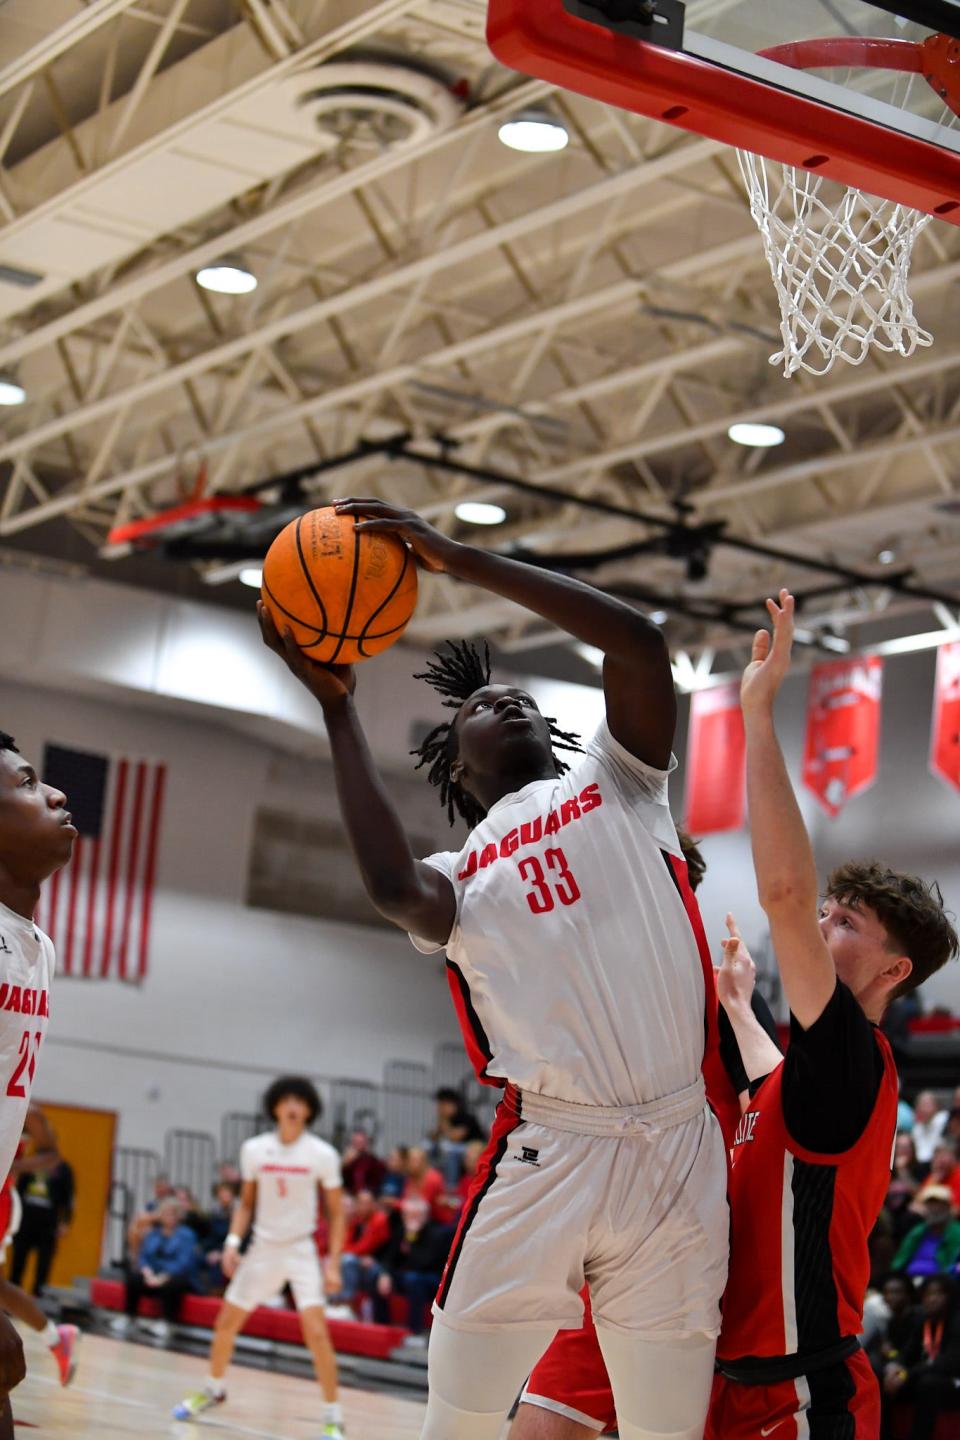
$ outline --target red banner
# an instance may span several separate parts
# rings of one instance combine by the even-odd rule
[[[694,837],[742,828],[744,822],[745,806],[745,738],[739,695],[739,681],[695,692],[691,697],[690,725],[687,752],[686,827]]]
[[[811,670],[808,700],[807,725],[802,777],[804,783],[831,817],[836,816],[847,801],[870,787],[877,778],[883,662],[879,656],[821,663]]]
[[[940,646],[938,650],[931,740],[930,767],[933,773],[948,784],[960,790],[960,640]]]

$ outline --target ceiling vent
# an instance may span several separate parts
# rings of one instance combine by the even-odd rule
[[[296,103],[310,116],[320,132],[336,141],[367,139],[384,147],[420,141],[453,123],[461,112],[461,104],[444,81],[406,65],[370,60],[349,60],[323,65],[297,78],[302,88]]]

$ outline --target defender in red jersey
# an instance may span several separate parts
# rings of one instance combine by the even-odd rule
[[[791,1011],[791,1043],[785,1060],[756,1023],[750,1009],[753,967],[734,932],[718,979],[721,1002],[737,1037],[752,1091],[735,1135],[731,1173],[732,1244],[715,1383],[704,1440],[758,1440],[776,1433],[778,1440],[877,1440],[880,1401],[875,1380],[857,1342],[868,1270],[867,1238],[887,1193],[896,1120],[897,1082],[889,1046],[876,1025],[891,999],[918,986],[958,951],[938,889],[873,863],[844,865],[832,875],[817,919],[818,888],[812,853],[773,727],[773,701],[789,667],[793,625],[793,598],[781,591],[780,602],[768,601],[775,637],[759,631],[743,684],[752,839],[760,900],[769,918],[773,944]],[[562,1372],[554,1368],[549,1411],[522,1405],[512,1440],[567,1440],[598,1433],[614,1416],[599,1377],[600,1354],[585,1331]],[[531,1379],[541,1396],[550,1382],[550,1353]]]

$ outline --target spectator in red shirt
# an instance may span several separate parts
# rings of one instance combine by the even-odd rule
[[[923,1200],[928,1189],[933,1186],[945,1186],[952,1192],[954,1209],[960,1210],[960,1166],[957,1159],[957,1148],[955,1143],[944,1139],[939,1142],[933,1153],[929,1174],[920,1187],[912,1208],[915,1212],[924,1215]]]
[[[387,1172],[387,1165],[370,1149],[370,1138],[364,1130],[358,1129],[351,1133],[349,1144],[342,1158],[342,1171],[344,1186],[348,1192],[358,1196],[361,1191],[370,1191],[375,1195],[379,1194]]]
[[[380,1206],[371,1190],[366,1189],[359,1192],[355,1198],[352,1214],[348,1223],[341,1262],[342,1284],[339,1301],[347,1304],[359,1293],[372,1297],[376,1295],[378,1282],[384,1269],[380,1261],[385,1249],[391,1244],[391,1224],[386,1211]]]
[[[413,1147],[407,1152],[406,1169],[406,1180],[400,1202],[405,1231],[410,1235],[416,1235],[428,1219],[444,1224],[451,1224],[450,1209],[446,1194],[446,1184],[440,1171],[431,1167],[426,1150],[420,1147]]]

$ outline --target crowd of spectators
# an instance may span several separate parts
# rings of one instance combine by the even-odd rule
[[[407,1326],[414,1337],[423,1337],[431,1304],[484,1143],[482,1127],[455,1090],[444,1088],[435,1093],[435,1123],[419,1145],[395,1147],[384,1159],[375,1154],[369,1135],[359,1128],[350,1135],[343,1153],[342,1165],[348,1228],[342,1264],[343,1286],[340,1295],[328,1297],[332,1311],[386,1324],[396,1314],[391,1297],[404,1296]],[[163,1318],[146,1324],[158,1338],[167,1339],[185,1293],[221,1294],[226,1284],[219,1263],[239,1189],[239,1175],[223,1166],[208,1206],[203,1206],[185,1187],[172,1185],[167,1175],[157,1175],[151,1200],[130,1222],[127,1237],[125,1314],[114,1325],[119,1334],[128,1330],[145,1294],[158,1300]],[[325,1247],[325,1225],[321,1222],[317,1243]]]
[[[960,1086],[946,1106],[930,1090],[919,1093],[912,1106],[902,1099],[887,1201],[872,1238],[873,1277],[865,1308],[862,1342],[880,1383],[883,1409],[881,1440],[908,1433],[910,1440],[933,1440],[940,1413],[960,1410]],[[898,1411],[909,1405],[912,1417],[906,1430],[898,1420]]]
[[[933,1440],[937,1417],[944,1410],[960,1411],[960,1086],[947,1106],[931,1092],[919,1093],[912,1105],[902,1100],[887,1201],[872,1238],[873,1277],[865,1308],[863,1345],[880,1382],[884,1413],[882,1440],[908,1432],[911,1440]],[[403,1297],[406,1324],[416,1342],[424,1337],[431,1305],[485,1143],[482,1128],[454,1089],[436,1092],[436,1121],[418,1146],[397,1146],[381,1158],[365,1130],[354,1130],[343,1151],[343,1171],[347,1228],[340,1295],[329,1297],[332,1312],[386,1324],[397,1315],[394,1297]],[[158,1335],[166,1334],[185,1291],[220,1294],[226,1284],[219,1263],[239,1187],[237,1173],[223,1166],[208,1206],[202,1207],[188,1191],[159,1175],[151,1202],[131,1223],[128,1241],[126,1317],[135,1316],[140,1297],[150,1293],[159,1300],[164,1318],[153,1326]],[[908,1404],[912,1413],[909,1431],[898,1428],[897,1411]],[[323,1249],[325,1238],[322,1224],[317,1238]]]

